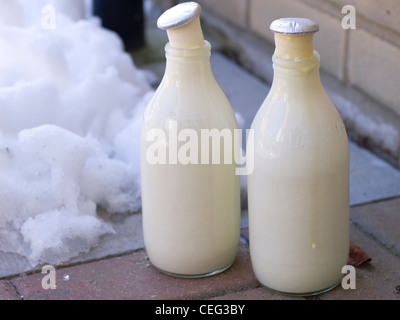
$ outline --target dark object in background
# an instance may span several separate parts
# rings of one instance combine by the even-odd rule
[[[144,23],[143,0],[93,0],[93,14],[101,18],[103,27],[109,29],[118,33],[124,42],[125,46],[125,50],[129,51],[130,50],[137,49],[144,45],[145,42],[144,37]]]

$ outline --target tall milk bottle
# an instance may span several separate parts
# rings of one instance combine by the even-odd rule
[[[273,57],[274,77],[270,92],[257,114],[252,124],[255,139],[254,148],[254,171],[248,178],[249,238],[251,260],[257,279],[265,286],[277,292],[295,295],[309,295],[324,292],[336,286],[342,279],[341,268],[347,264],[349,251],[349,151],[347,134],[342,119],[323,89],[319,76],[320,56],[313,48],[313,34],[319,30],[319,26],[311,20],[296,18],[285,18],[274,21],[271,25],[271,29],[275,34],[276,49]]]
[[[164,77],[145,113],[141,138],[142,199],[144,240],[148,256],[153,266],[164,273],[180,277],[201,277],[216,274],[225,270],[232,264],[236,256],[240,233],[240,190],[234,157],[234,151],[237,146],[232,139],[237,125],[235,115],[227,99],[214,78],[210,64],[211,44],[204,40],[199,17],[202,8],[195,2],[186,2],[173,7],[162,14],[157,23],[159,28],[167,31],[169,42],[165,47],[167,63]]]

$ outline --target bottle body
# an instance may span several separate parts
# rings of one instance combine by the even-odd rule
[[[217,84],[212,74],[209,61],[210,44],[206,43],[205,47],[187,50],[174,49],[167,45],[167,66],[165,75],[146,112],[142,129],[141,147],[142,196],[144,237],[147,253],[153,265],[160,270],[170,274],[185,277],[198,277],[217,273],[224,270],[232,264],[236,256],[240,230],[240,193],[238,176],[235,175],[235,162],[226,164],[223,160],[219,163],[215,163],[204,161],[201,138],[201,130],[229,130],[233,132],[237,127],[234,113],[228,101]],[[156,129],[165,133],[165,148],[166,163],[150,163],[148,157],[154,141],[149,140],[149,132]],[[220,150],[224,147],[221,143]]]
[[[254,169],[253,174],[248,176],[249,221],[250,251],[253,268],[257,278],[263,285],[278,292],[299,295],[319,293],[340,283],[342,267],[347,264],[349,248],[349,152],[347,135],[341,117],[324,91],[319,76],[319,55],[315,52],[314,56],[308,59],[296,61],[289,61],[274,57],[274,80],[270,92],[251,125],[255,135]]]

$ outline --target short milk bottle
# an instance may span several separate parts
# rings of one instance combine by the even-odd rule
[[[180,277],[202,277],[219,273],[227,269],[233,262],[236,256],[240,233],[240,196],[239,177],[236,173],[234,154],[236,147],[233,137],[238,124],[230,104],[213,76],[210,63],[211,44],[204,40],[199,17],[202,8],[195,2],[186,2],[173,7],[162,14],[158,21],[158,27],[167,31],[169,42],[165,47],[167,62],[164,77],[145,113],[141,139],[141,168],[144,242],[148,256],[153,266],[164,273]]]
[[[313,48],[313,34],[319,30],[319,25],[309,19],[297,18],[282,18],[271,23],[271,29],[275,34],[275,43],[276,47],[273,57],[274,77],[270,92],[258,112],[252,124],[254,132],[254,154],[246,154],[254,157],[254,171],[248,177],[249,239],[251,260],[257,279],[265,286],[277,292],[294,295],[309,295],[324,292],[336,286],[342,279],[342,267],[347,264],[349,251],[349,152],[348,139],[342,119],[323,89],[319,75],[320,55]]]

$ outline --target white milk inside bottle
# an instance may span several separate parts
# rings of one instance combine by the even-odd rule
[[[249,222],[250,255],[254,271],[258,280],[265,286],[277,292],[295,295],[306,295],[320,293],[335,287],[342,279],[341,268],[347,264],[349,251],[349,156],[348,139],[342,119],[323,89],[319,75],[320,57],[313,47],[313,35],[320,27],[309,19],[287,18],[274,21],[271,25],[271,30],[275,32],[276,49],[273,57],[274,77],[270,92],[257,114],[252,125],[255,139],[254,148],[254,171],[248,178]]]
[[[233,137],[233,131],[238,128],[235,115],[227,99],[213,77],[210,65],[210,45],[203,37],[199,16],[201,8],[197,3],[189,2],[174,7],[163,14],[158,21],[159,28],[166,30],[170,41],[166,46],[167,65],[164,77],[146,111],[143,124],[141,142],[142,200],[143,208],[143,227],[146,250],[152,265],[163,272],[180,277],[200,277],[216,274],[225,270],[232,264],[236,256],[240,232],[240,200],[239,177],[235,174],[236,164],[232,160],[233,152],[222,155],[220,161],[211,160],[215,150],[224,152],[225,146],[234,150],[234,142],[227,137],[219,139],[220,145],[215,149],[212,138],[202,139],[203,132],[227,133]]]

